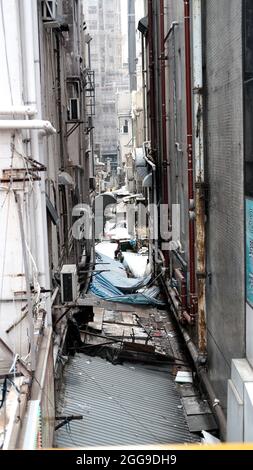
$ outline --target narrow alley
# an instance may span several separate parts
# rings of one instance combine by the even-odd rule
[[[87,315],[77,312],[74,316],[75,328],[71,328],[71,336],[67,338],[68,352],[71,356],[63,371],[57,406],[58,415],[73,417],[56,427],[55,440],[56,447],[82,447],[151,445],[156,446],[168,443],[188,443],[199,442],[204,435],[201,431],[212,431],[216,435],[217,425],[207,401],[200,393],[196,372],[174,320],[160,292],[159,283],[154,281],[150,275],[138,278],[128,277],[124,259],[131,259],[131,272],[139,269],[139,275],[144,274],[147,263],[147,255],[135,252],[129,241],[123,239],[116,243],[112,241],[103,241],[96,245],[97,262],[89,291],[78,299],[79,305],[92,308],[91,318],[87,322]],[[118,252],[118,256],[123,262],[115,261],[115,254],[119,244],[127,250]],[[122,225],[116,222],[116,230]],[[106,238],[111,238],[109,231]]]

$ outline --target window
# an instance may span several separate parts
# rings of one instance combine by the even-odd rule
[[[89,15],[93,15],[97,13],[97,7],[95,6],[89,6],[88,9],[88,13]]]
[[[123,127],[123,132],[124,134],[128,134],[128,122],[129,121],[125,120],[125,123]]]
[[[92,30],[97,30],[98,28],[98,24],[96,20],[90,20],[88,24],[89,29]]]

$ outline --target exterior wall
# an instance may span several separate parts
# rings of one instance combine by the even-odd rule
[[[126,163],[126,157],[131,151],[133,145],[132,140],[132,132],[131,109],[131,96],[130,92],[120,92],[122,93],[117,93],[116,98],[116,105],[118,125],[117,127],[118,133],[119,162],[120,167]]]
[[[207,190],[206,195],[207,278],[206,287],[207,338],[208,344],[207,358],[210,378],[222,406],[226,409],[227,389],[227,381],[230,377],[232,358],[245,357],[245,302],[244,247],[244,135],[243,98],[243,61],[242,2],[225,0],[207,0],[202,2],[203,18],[203,61],[205,82],[204,87],[205,161]],[[165,0],[165,36],[170,31],[166,41],[165,62],[166,70],[167,136],[170,204],[180,204],[180,229],[181,255],[185,261],[189,262],[189,220],[186,103],[184,3]],[[158,128],[153,127],[153,136],[149,120],[149,137],[152,147],[158,148],[157,164],[161,166],[159,147],[161,140],[161,113],[157,104],[161,91],[161,69],[157,64],[152,72],[152,64],[147,64],[148,116],[152,105],[152,78],[155,83],[156,96],[155,117]],[[160,53],[159,21],[155,20],[153,27],[158,28],[152,32],[155,62]],[[197,327],[186,327],[195,341]],[[158,200],[163,196],[164,188],[158,188]],[[175,275],[173,268],[178,267],[178,261],[173,261],[171,275]],[[146,54],[149,62],[150,47],[148,41]],[[156,10],[156,2],[153,2],[153,15]],[[193,128],[193,137],[197,130]]]
[[[210,375],[218,395],[224,406],[226,402],[227,380],[230,376],[231,359],[243,357],[245,353],[244,241],[243,162],[243,101],[242,70],[242,4],[236,0],[223,0],[219,2],[212,0],[205,2],[205,12],[206,16],[204,29],[205,33],[206,99],[206,142],[208,181],[209,185],[207,235],[207,270],[209,275],[207,286],[208,359]]]
[[[48,223],[51,242],[50,253],[51,268],[56,272],[59,265],[70,256],[75,263],[80,255],[80,249],[74,243],[74,251],[70,254],[69,249],[70,240],[68,238],[72,224],[72,207],[79,203],[89,203],[89,179],[90,175],[89,162],[85,152],[91,146],[90,135],[86,133],[88,116],[86,108],[85,86],[86,80],[86,51],[84,45],[84,35],[82,31],[82,2],[76,1],[62,1],[62,12],[69,28],[69,32],[64,32],[60,35],[53,29],[40,22],[40,44],[42,52],[43,88],[44,98],[43,102],[45,115],[53,119],[56,123],[58,133],[47,145],[47,194],[55,206],[60,217],[59,226]],[[80,124],[68,137],[66,133],[70,132],[75,122],[69,121],[69,114],[70,98],[79,98],[80,116]],[[73,181],[73,186],[59,186],[58,178],[60,171],[68,172]]]
[[[83,32],[82,2],[78,0],[59,0],[57,23],[45,24],[41,15],[41,2],[12,0],[2,5],[0,26],[0,62],[1,66],[0,89],[1,107],[7,110],[6,115],[1,113],[0,121],[12,120],[9,130],[0,130],[1,225],[5,227],[0,238],[1,271],[0,308],[0,336],[13,351],[13,355],[1,349],[1,357],[5,362],[8,371],[17,353],[23,359],[29,370],[31,366],[38,378],[38,372],[45,371],[40,381],[41,389],[36,391],[35,380],[30,391],[27,382],[19,387],[25,390],[22,396],[22,412],[18,421],[15,417],[15,404],[13,404],[13,419],[8,430],[8,441],[11,448],[15,447],[15,440],[32,441],[37,432],[37,421],[33,421],[32,417],[38,403],[42,414],[42,445],[50,447],[54,426],[54,404],[52,347],[55,336],[51,335],[51,292],[56,286],[55,274],[59,274],[63,263],[79,263],[84,249],[90,250],[90,241],[85,245],[72,239],[71,235],[72,219],[72,209],[76,204],[90,201],[89,172],[89,159],[86,151],[92,145],[87,125],[86,95],[87,73]],[[29,120],[50,121],[55,128],[55,134],[51,135],[41,130],[27,130],[23,112],[18,112],[13,119],[12,107],[19,107],[26,105],[33,106],[36,112]],[[69,93],[69,80],[78,84],[80,103],[80,119],[69,122],[69,100],[74,97]],[[21,437],[14,432],[12,437],[12,428],[17,422],[21,424]],[[70,140],[68,134],[72,125],[78,125]],[[60,178],[62,171],[70,179],[65,183]],[[21,129],[15,130],[16,120],[20,120]],[[45,352],[42,339],[48,339]],[[2,180],[7,170],[8,176],[7,181]],[[24,264],[27,257],[28,275]],[[43,171],[37,171],[39,165],[43,165]],[[15,201],[19,195],[20,205]],[[31,293],[27,287],[32,286]]]
[[[204,21],[203,28],[204,34],[205,100],[206,177],[208,185],[207,220],[207,300],[208,360],[210,376],[215,389],[224,407],[226,407],[227,381],[230,377],[230,366],[232,357],[241,357],[245,354],[244,259],[244,214],[243,191],[243,117],[241,4],[236,0],[232,1],[224,0],[212,0],[204,2]],[[169,29],[173,21],[177,22],[167,41],[166,49],[169,59],[167,63],[167,94],[169,101],[168,123],[171,203],[179,203],[181,210],[181,242],[184,253],[184,259],[188,260],[188,225],[186,124],[184,22],[183,2],[174,2],[168,1],[165,34]]]
[[[172,213],[172,204],[180,204],[180,241],[186,261],[188,260],[188,182],[187,159],[187,141],[186,120],[185,67],[184,16],[184,7],[183,2],[175,2],[167,1],[165,10],[166,14],[165,19],[165,34],[167,34],[171,26],[172,22],[178,23],[171,33],[165,44],[165,53],[168,57],[168,61],[166,61],[166,83],[167,87],[166,91],[168,103],[167,116],[168,163],[170,164],[169,169],[170,213]]]

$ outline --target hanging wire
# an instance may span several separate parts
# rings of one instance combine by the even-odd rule
[[[28,167],[29,162],[28,158],[23,154],[18,151],[15,145],[15,134],[11,143],[12,159],[13,160],[15,154],[22,159],[24,165],[26,170],[26,175],[24,175],[24,184],[25,182],[25,177],[27,176],[29,180],[30,186],[30,191],[33,192],[34,190],[33,178],[32,177],[29,171],[29,165]]]
[[[14,103],[13,98],[12,88],[11,83],[11,79],[9,63],[7,49],[7,40],[6,36],[5,23],[3,7],[3,1],[1,0],[0,4],[1,10],[1,14],[3,30],[4,40],[5,55],[6,61],[7,70],[9,86],[11,98],[11,101],[12,107]]]
[[[0,402],[0,409],[2,408],[6,398],[7,392],[7,378],[5,378],[2,386],[2,396]]]
[[[10,209],[10,198],[9,196],[8,200],[7,217],[5,231],[4,246],[3,255],[3,259],[1,277],[1,286],[0,293],[1,291],[0,298],[1,300],[3,297],[4,276],[5,271],[6,255],[7,239],[9,223]],[[1,317],[1,311],[3,302],[0,302],[0,319]]]

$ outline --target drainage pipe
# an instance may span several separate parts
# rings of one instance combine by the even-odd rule
[[[41,74],[40,67],[40,60],[38,32],[38,18],[37,3],[32,0],[27,0],[21,4],[22,19],[21,28],[23,47],[23,56],[24,74],[26,86],[26,105],[36,107],[37,111],[36,118],[38,119],[20,122],[24,129],[30,129],[31,145],[31,157],[43,164],[45,163],[44,155],[44,151],[39,133],[34,130],[39,129],[49,134],[57,133],[50,122],[42,120],[41,99],[41,87],[40,78]],[[45,287],[46,290],[50,289],[49,265],[48,256],[47,230],[46,211],[45,184],[44,175],[42,174],[41,182],[34,182],[34,198],[33,211],[32,215],[35,221],[35,240],[37,268],[41,287]],[[47,296],[46,302],[47,312],[47,323],[51,325],[51,311],[50,296]],[[14,121],[14,127],[18,121]],[[2,120],[0,124],[4,125]]]
[[[186,100],[187,134],[187,145],[188,167],[188,191],[189,213],[189,260],[190,282],[190,314],[194,319],[196,312],[196,293],[195,270],[195,223],[193,211],[194,207],[193,166],[193,132],[192,109],[192,91],[191,68],[191,46],[190,23],[190,4],[189,0],[184,0],[184,14],[185,36],[185,62],[186,84]]]
[[[154,79],[154,61],[153,38],[153,4],[152,0],[148,0],[148,39],[149,61],[149,76],[150,84],[149,82],[150,105],[150,116],[151,144],[152,148],[156,148],[157,142],[156,128],[155,109],[155,102]]]
[[[41,120],[43,115],[42,110],[42,96],[41,73],[41,54],[39,42],[39,21],[38,2],[32,1],[32,12],[33,38],[34,60],[36,101],[38,112],[37,116]],[[44,220],[43,227],[43,235],[45,259],[46,290],[50,291],[51,281],[51,277],[49,265],[49,248],[48,239],[47,222],[46,195],[46,184],[45,180],[46,176],[45,173],[42,173],[40,191],[41,189],[42,207],[42,220]],[[38,138],[40,163],[44,164],[44,166],[47,166],[47,162],[45,148],[41,133],[39,133]],[[52,326],[51,294],[48,294],[45,299],[45,303],[47,314],[47,326]],[[53,127],[53,132],[55,135],[56,131]]]
[[[39,120],[0,120],[0,129],[3,130],[11,130],[18,129],[22,130],[26,129],[35,130],[40,130],[44,131],[48,134],[53,134],[57,132],[49,121]]]
[[[226,419],[224,412],[222,408],[219,400],[216,395],[212,385],[209,379],[205,365],[206,360],[198,351],[188,333],[186,329],[183,327],[177,314],[177,308],[174,304],[172,295],[171,294],[171,289],[163,280],[163,284],[168,295],[171,300],[170,305],[172,311],[185,342],[195,366],[197,372],[200,380],[208,396],[208,401],[215,416],[220,432],[222,440],[226,442],[226,430],[227,426]]]
[[[37,109],[33,106],[24,106],[20,105],[22,106],[10,106],[8,109],[0,108],[0,115],[20,115],[33,116],[37,114]]]
[[[147,141],[147,133],[148,129],[147,120],[147,107],[146,103],[147,97],[146,95],[147,91],[147,72],[145,69],[145,42],[144,36],[142,33],[142,83],[143,103],[143,117],[144,121],[143,130],[144,141]]]
[[[162,126],[162,150],[163,159],[162,163],[163,183],[163,202],[169,211],[168,205],[169,201],[168,192],[168,167],[167,134],[167,120],[166,97],[166,77],[165,70],[166,72],[165,63],[165,42],[164,11],[164,0],[160,0],[160,49],[161,71],[161,88]],[[165,266],[168,267],[169,263],[169,253],[167,249],[164,253],[165,262]]]
[[[156,263],[159,259],[158,252],[158,217],[157,196],[157,171],[156,164],[155,164],[147,157],[146,152],[146,148],[145,143],[144,141],[143,147],[144,157],[148,164],[151,166],[152,170],[153,192],[154,203],[153,206],[153,231],[154,243],[151,248],[154,249],[155,255],[155,261]]]
[[[175,27],[179,25],[179,23],[175,21],[174,20],[171,24],[171,25],[168,32],[165,37],[164,39],[164,43],[166,43],[169,38],[171,34],[174,30]]]

